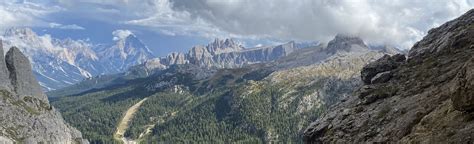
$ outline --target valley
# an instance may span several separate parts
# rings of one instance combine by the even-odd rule
[[[359,86],[359,72],[363,65],[382,56],[386,53],[370,48],[360,38],[338,35],[328,47],[316,46],[298,49],[291,53],[279,59],[265,63],[246,65],[241,67],[217,69],[211,67],[189,64],[173,65],[165,69],[159,69],[145,77],[127,75],[136,78],[129,79],[122,83],[107,83],[101,88],[79,92],[75,91],[56,93],[69,95],[54,95],[53,104],[61,110],[65,116],[67,121],[84,131],[97,132],[84,134],[94,143],[105,143],[115,141],[121,141],[122,136],[138,142],[217,142],[302,142],[300,134],[309,122],[317,118],[317,113],[321,113],[331,105],[350,96],[354,88]],[[127,131],[123,131],[125,119],[121,118],[120,113],[133,110],[138,103],[141,107],[135,112],[133,117],[126,117],[129,122]],[[100,113],[109,115],[111,109],[119,114],[113,114],[113,121],[104,123],[101,115],[94,115]],[[81,121],[82,115],[88,116],[89,120]],[[118,126],[121,131],[110,132]],[[146,129],[150,129],[149,133],[143,134]],[[78,105],[70,102],[88,105]],[[97,124],[102,124],[98,130]],[[103,134],[103,130],[110,131]],[[93,127],[97,130],[89,129]]]

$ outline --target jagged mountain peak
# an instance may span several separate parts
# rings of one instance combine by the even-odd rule
[[[35,32],[30,28],[26,27],[14,27],[7,29],[4,34],[6,36],[37,36]]]
[[[137,36],[133,34],[129,34],[129,35],[122,39],[119,39],[116,43],[117,48],[121,49],[122,51],[126,53],[135,52],[140,52],[148,56],[154,57],[151,51]]]
[[[50,44],[52,42],[48,42],[46,37],[42,37],[37,35],[31,28],[25,27],[13,27],[8,29],[4,32],[3,37],[4,41],[7,46],[13,45],[17,46],[21,49],[22,49],[26,48],[23,46],[27,45],[31,45],[35,49],[31,49],[32,51],[43,50],[50,50],[50,51],[54,49]]]
[[[232,39],[229,38],[221,40],[221,39],[216,38],[213,42],[207,45],[207,48],[209,52],[217,54],[217,53],[221,53],[235,51],[243,50],[244,48],[244,47],[236,42]]]

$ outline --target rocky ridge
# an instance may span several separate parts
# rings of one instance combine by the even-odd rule
[[[246,49],[232,39],[224,39],[226,40],[215,39],[214,41],[206,46],[196,46],[192,48],[186,53],[172,53],[165,57],[156,58],[145,61],[144,63],[130,68],[129,73],[134,73],[143,74],[147,76],[157,70],[162,70],[167,68],[172,65],[179,64],[191,64],[207,68],[238,68],[246,65],[258,63],[270,62],[288,55],[297,49],[296,44],[292,42],[276,46],[260,47]]]
[[[365,66],[361,72],[361,77],[365,85],[352,96],[333,107],[307,128],[303,134],[304,140],[308,143],[472,143],[474,139],[474,114],[472,113],[474,105],[472,92],[473,88],[472,79],[474,46],[474,9],[458,18],[429,31],[428,35],[414,45],[406,59],[403,55],[385,56],[378,60]]]
[[[20,52],[19,48],[13,47],[7,53],[5,58],[3,58],[3,48],[0,48],[0,53],[2,53],[0,63],[0,97],[0,108],[2,111],[0,114],[0,142],[3,143],[83,143],[88,143],[88,141],[83,139],[79,131],[65,123],[59,112],[50,105],[46,96],[42,91],[41,87],[36,80],[33,74],[28,58]]]

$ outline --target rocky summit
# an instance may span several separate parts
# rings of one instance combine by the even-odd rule
[[[465,14],[434,29],[430,30],[426,36],[412,47],[406,60],[403,55],[385,56],[365,66],[360,74],[364,84],[352,97],[334,106],[321,117],[310,125],[303,134],[305,142],[310,143],[474,143],[474,85],[473,81],[474,63],[474,10],[470,10]]]
[[[73,143],[88,143],[87,140],[82,139],[81,133],[74,128],[65,123],[61,115],[50,105],[46,96],[42,91],[41,87],[36,80],[32,73],[32,69],[28,59],[17,47],[10,48],[5,57],[3,57],[3,48],[0,47],[1,56],[0,65],[0,110],[2,111],[0,114],[0,143],[58,143],[62,143],[66,144]]]

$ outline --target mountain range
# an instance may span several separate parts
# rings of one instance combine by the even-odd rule
[[[88,78],[99,75],[119,73],[127,70],[130,66],[140,64],[146,60],[154,57],[150,50],[134,35],[132,34],[120,39],[116,39],[114,44],[108,45],[101,44],[95,45],[83,40],[61,39],[57,39],[53,38],[49,35],[44,35],[40,36],[28,28],[12,28],[7,30],[1,38],[2,38],[6,47],[16,46],[26,55],[32,63],[34,73],[36,77],[45,91],[53,90],[74,84]]]
[[[1,36],[7,48],[14,46],[18,47],[32,61],[33,71],[38,80],[45,91],[49,91],[61,88],[75,84],[85,79],[97,76],[115,74],[125,72],[130,72],[140,74],[145,76],[150,73],[150,70],[164,69],[175,64],[194,64],[205,67],[224,68],[234,68],[249,64],[265,62],[271,61],[289,54],[300,46],[314,46],[316,43],[297,43],[291,42],[282,45],[253,48],[246,48],[231,39],[227,39],[223,40],[217,39],[205,46],[196,46],[192,48],[186,53],[171,53],[164,57],[155,58],[153,54],[149,49],[137,36],[132,33],[126,36],[116,37],[113,44],[93,44],[85,40],[59,39],[54,38],[49,35],[38,35],[29,28],[10,28]]]

